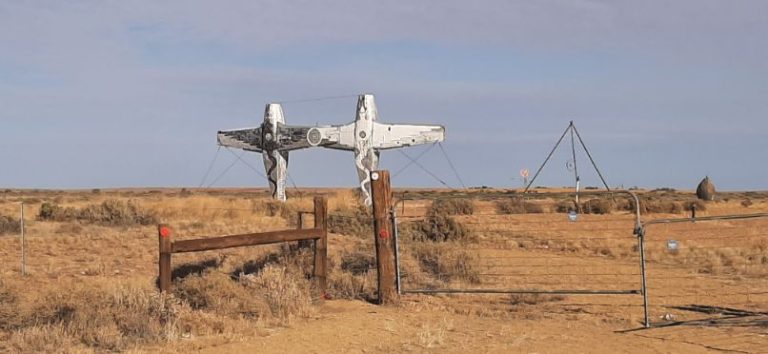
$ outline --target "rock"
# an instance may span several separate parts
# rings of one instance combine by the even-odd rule
[[[710,201],[714,200],[715,192],[715,187],[707,175],[700,183],[697,188],[696,193],[697,197],[701,200]]]

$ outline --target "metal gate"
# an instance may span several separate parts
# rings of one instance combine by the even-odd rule
[[[768,323],[768,233],[768,213],[745,214],[650,220],[644,223],[641,232],[645,239],[648,275],[647,291],[649,302],[650,314],[655,326],[675,326],[684,324],[731,325],[744,326]]]
[[[641,224],[638,198],[630,191],[590,191],[579,193],[582,199],[579,204],[573,202],[573,193],[558,193],[494,194],[478,191],[460,195],[430,194],[426,193],[399,195],[395,207],[395,220],[398,245],[398,288],[401,294],[483,294],[622,295],[627,300],[622,303],[611,301],[605,304],[642,308],[643,303],[639,295],[643,294],[642,238],[637,236]]]

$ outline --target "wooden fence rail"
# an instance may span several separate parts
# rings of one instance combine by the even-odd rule
[[[323,197],[315,197],[314,202],[314,228],[308,229],[302,229],[301,222],[298,229],[245,234],[187,240],[171,241],[171,230],[165,225],[158,225],[159,251],[159,287],[161,291],[170,291],[172,279],[171,259],[172,253],[197,252],[230,248],[300,241],[314,241],[314,270],[313,275],[321,294],[325,294],[326,290],[328,221],[327,220],[327,200]]]

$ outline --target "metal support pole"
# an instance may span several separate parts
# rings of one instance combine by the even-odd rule
[[[555,145],[550,152],[545,160],[534,175],[530,181],[526,186],[523,193],[527,193],[531,186],[539,175],[543,169],[561,143],[563,139],[570,129],[571,129],[572,125],[569,125],[567,129],[563,133]]]
[[[611,190],[602,174],[596,164],[589,150],[586,146],[581,137],[578,131],[575,126],[574,124],[572,127],[573,132],[575,132],[576,136],[578,139],[581,145],[588,157],[593,167],[597,173],[602,182],[606,189],[606,190],[610,191]]]
[[[410,294],[546,294],[569,295],[634,295],[639,294],[640,291],[636,290],[590,290],[572,289],[550,290],[520,289],[416,289],[410,290],[404,290],[403,293]]]
[[[692,222],[695,222],[696,216],[696,206],[695,202],[691,204],[691,216]]]
[[[581,213],[581,208],[579,200],[580,179],[579,177],[577,163],[576,159],[575,144],[573,125],[573,121],[571,121],[569,126],[571,143],[572,153],[572,158],[574,171],[575,185],[575,199],[577,211]]]
[[[644,312],[644,328],[650,328],[650,324],[648,304],[647,278],[646,269],[646,265],[644,245],[645,229],[641,226],[637,231],[638,243],[640,254],[641,267],[642,283],[642,289]]]
[[[22,276],[26,276],[26,250],[25,227],[24,204],[22,201],[20,209],[20,226],[21,248],[21,272]]]
[[[395,252],[394,256],[395,258],[396,284],[396,288],[398,295],[402,295],[401,288],[401,278],[399,254],[399,234],[398,229],[397,218],[396,207],[392,207],[392,218],[393,240]]]

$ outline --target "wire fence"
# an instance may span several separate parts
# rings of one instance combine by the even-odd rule
[[[623,311],[635,307],[643,316],[646,326],[660,326],[712,318],[717,319],[741,316],[768,316],[768,214],[747,214],[690,218],[660,219],[652,214],[640,217],[640,210],[615,209],[608,213],[595,214],[586,209],[578,213],[558,207],[563,201],[562,196],[541,194],[529,199],[513,195],[448,198],[403,195],[396,208],[399,250],[400,292],[437,294],[486,293],[571,295],[589,294],[597,296],[588,299],[569,297],[559,300],[586,306],[602,306],[601,311]],[[508,208],[508,199],[527,206],[528,210]],[[604,195],[603,199],[617,200],[617,195]],[[633,205],[643,205],[647,201],[635,199]],[[644,298],[628,296],[601,296],[642,294]]]
[[[754,215],[742,214],[726,218],[651,220],[644,226],[648,277],[647,289],[652,320],[661,323],[697,320],[702,318],[735,315],[768,315],[768,215]]]
[[[397,217],[400,258],[401,288],[402,293],[484,293],[629,295],[641,293],[641,271],[637,237],[633,233],[638,222],[633,212],[601,215],[577,215],[575,219],[568,213],[551,212],[543,202],[547,196],[538,195],[539,202],[530,205],[516,196],[506,196],[467,198],[463,201],[435,198],[430,200],[402,198],[409,207],[396,207],[403,215]],[[433,206],[441,203],[449,204],[438,209],[462,209],[461,205],[470,205],[469,210],[447,211],[444,216]],[[520,203],[521,208],[509,207],[509,202]],[[625,198],[617,192],[613,198]],[[641,302],[635,299],[635,304],[642,306]]]
[[[643,294],[640,240],[637,235],[638,217],[634,211],[617,208],[606,214],[581,212],[574,217],[559,205],[568,205],[568,195],[539,193],[528,199],[513,195],[467,195],[456,198],[426,195],[401,195],[395,209],[399,248],[399,281],[403,293],[520,293],[560,295],[577,294],[597,295],[588,299],[569,297],[556,300],[588,306],[603,306],[605,310],[631,308],[641,312],[645,305],[635,296],[601,296],[642,294],[648,297],[649,320],[655,325],[738,316],[768,316],[768,214],[751,214],[692,218],[653,219],[656,215],[645,215],[642,225],[647,284]],[[28,208],[25,250],[22,263],[20,236],[2,238],[4,263],[24,266],[30,274],[113,275],[145,271],[146,249],[156,248],[154,225],[113,226],[75,222],[39,222],[37,208]],[[166,218],[178,239],[313,226],[312,213],[302,211],[301,207],[272,203],[221,200],[191,203],[181,199],[151,206],[162,218]],[[334,236],[358,234],[371,235],[371,215],[353,210],[329,213],[330,227]],[[442,212],[433,211],[433,203],[462,199],[470,201],[471,212],[461,211],[459,205]],[[628,200],[616,192],[600,198],[624,202]],[[510,200],[522,206],[518,209],[509,207]],[[10,271],[21,272],[23,267],[14,267]],[[101,253],[87,251],[99,248]]]
[[[108,220],[98,213],[78,213],[101,203],[85,202],[73,207],[72,212],[60,215],[53,219],[45,219],[40,216],[41,203],[24,206],[26,215],[22,218],[19,204],[15,220],[25,229],[22,237],[21,229],[0,235],[0,261],[7,265],[6,270],[13,274],[56,277],[67,276],[127,276],[138,273],[154,272],[155,252],[146,252],[157,248],[156,231],[157,223],[163,223],[170,229],[175,240],[182,240],[300,228],[310,228],[314,227],[314,213],[309,211],[312,207],[302,204],[294,205],[259,199],[253,201],[226,197],[195,199],[178,198],[151,200],[146,198],[137,203],[137,214],[115,212]],[[219,258],[253,256],[264,252],[262,248],[245,248],[220,252],[206,252],[199,254],[186,254],[178,256],[179,262],[219,262]],[[360,217],[351,213],[333,212],[328,215],[337,223],[344,220],[353,220]],[[152,216],[145,219],[141,215]]]

